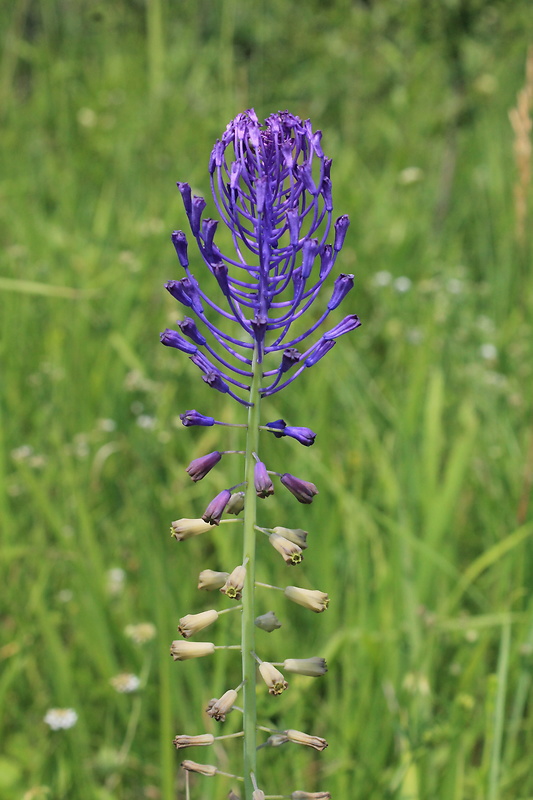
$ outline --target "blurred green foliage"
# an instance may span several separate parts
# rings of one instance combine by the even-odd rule
[[[270,794],[328,788],[337,799],[516,800],[532,796],[530,691],[533,644],[531,479],[533,469],[531,213],[522,242],[515,237],[513,134],[507,115],[524,83],[527,48],[533,41],[530,3],[481,0],[328,1],[158,0],[7,0],[0,9],[3,43],[0,65],[0,497],[2,596],[0,659],[0,799],[170,800],[184,792],[171,739],[176,732],[200,733],[208,727],[202,708],[237,680],[236,654],[173,665],[167,653],[180,616],[207,608],[213,599],[197,595],[194,576],[203,568],[223,569],[239,559],[238,534],[225,525],[212,536],[178,544],[167,535],[170,519],[199,515],[213,494],[239,478],[236,463],[214,471],[199,485],[190,485],[183,466],[209,449],[240,447],[241,434],[230,429],[184,430],[176,416],[187,407],[239,423],[242,413],[206,388],[187,359],[160,347],[156,337],[179,313],[161,284],[180,275],[168,234],[186,223],[174,180],[188,180],[197,192],[208,195],[207,164],[213,142],[236,112],[253,105],[261,117],[285,107],[322,129],[325,153],[333,157],[334,208],[353,219],[340,268],[356,274],[357,284],[344,313],[359,312],[364,326],[289,390],[265,403],[265,419],[283,418],[320,434],[310,451],[286,440],[265,440],[263,457],[273,469],[285,467],[320,486],[320,497],[303,511],[280,491],[264,508],[264,523],[306,528],[311,534],[300,581],[330,593],[331,609],[317,617],[265,594],[263,611],[274,608],[284,627],[262,643],[265,658],[327,656],[331,674],[322,680],[296,679],[277,702],[260,694],[259,709],[274,724],[326,736],[331,747],[317,758],[298,749],[261,750],[261,784]],[[51,707],[73,707],[80,718],[71,730],[51,732],[42,719]],[[264,582],[299,582],[267,549],[259,571]],[[238,744],[213,753],[192,751],[192,758],[238,771]],[[147,677],[137,695],[118,695],[109,680],[123,671]],[[124,634],[125,626],[146,621],[157,626],[157,639],[138,646]],[[192,797],[224,797],[231,783],[198,779]],[[235,620],[227,614],[213,632],[216,643],[233,641]]]

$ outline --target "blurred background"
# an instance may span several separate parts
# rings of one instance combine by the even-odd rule
[[[183,470],[190,460],[211,450],[243,447],[239,429],[182,428],[178,414],[191,407],[229,422],[243,422],[241,409],[208,389],[185,356],[160,346],[157,333],[175,322],[180,310],[163,288],[165,280],[182,277],[169,234],[188,225],[174,181],[187,181],[210,202],[207,166],[212,145],[238,111],[254,106],[260,118],[287,108],[323,131],[323,151],[331,157],[335,212],[352,218],[338,270],[356,274],[356,286],[333,322],[357,312],[364,324],[299,381],[264,404],[264,421],[281,418],[319,433],[313,449],[265,436],[263,459],[317,484],[321,495],[307,508],[280,492],[262,507],[264,523],[306,528],[311,543],[301,567],[289,569],[268,547],[259,551],[258,578],[281,585],[292,582],[329,592],[331,607],[320,616],[261,594],[259,612],[275,609],[284,628],[259,640],[264,658],[326,656],[330,675],[316,680],[294,677],[288,692],[275,700],[258,692],[259,712],[273,724],[327,737],[330,747],[320,755],[292,745],[260,752],[261,785],[271,794],[327,789],[338,799],[524,800],[533,796],[531,686],[533,662],[532,545],[533,420],[531,121],[533,105],[533,30],[529,0],[305,0],[112,0],[6,0],[0,8],[0,263],[0,497],[1,543],[0,799],[5,800],[170,800],[184,795],[173,735],[215,729],[203,712],[207,702],[240,680],[236,653],[174,664],[167,653],[180,617],[220,602],[196,590],[196,575],[203,568],[223,569],[239,559],[238,537],[224,526],[213,535],[177,544],[168,534],[171,519],[200,516],[211,497],[238,477],[233,462],[194,485]],[[184,756],[239,772],[240,746],[229,743],[223,748],[187,751]],[[232,781],[197,777],[192,798],[225,798]],[[233,643],[236,619],[227,614],[208,638]],[[229,717],[224,732],[238,730],[239,720]]]

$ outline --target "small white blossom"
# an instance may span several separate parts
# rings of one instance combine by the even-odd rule
[[[44,718],[44,722],[53,730],[70,729],[75,725],[78,719],[78,713],[73,709],[69,708],[65,709],[57,708],[52,708],[47,711]]]
[[[372,281],[373,285],[380,288],[390,285],[392,280],[392,276],[390,272],[383,270],[377,272],[373,277]]]
[[[496,360],[498,353],[497,349],[494,344],[490,343],[483,343],[480,348],[480,353],[483,359],[488,361],[492,361]]]
[[[122,568],[117,567],[107,570],[107,590],[109,594],[115,596],[120,594],[124,588],[126,577],[125,571]]]
[[[146,622],[147,623],[129,624],[124,630],[125,635],[130,639],[137,644],[143,644],[154,639],[156,635],[156,628],[152,623]]]
[[[405,276],[400,276],[394,280],[393,285],[395,290],[400,293],[406,293],[411,288],[412,284],[411,279]]]
[[[130,673],[121,673],[110,679],[110,683],[115,690],[120,693],[132,693],[138,690],[141,682],[138,676]]]

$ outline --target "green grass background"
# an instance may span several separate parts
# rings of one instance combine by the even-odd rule
[[[209,536],[177,545],[167,534],[170,519],[199,516],[213,494],[238,479],[234,460],[194,486],[183,472],[190,459],[208,451],[242,446],[242,434],[231,429],[183,429],[175,420],[188,407],[239,423],[243,412],[206,387],[186,357],[158,345],[158,333],[179,314],[162,283],[180,275],[168,232],[187,224],[174,181],[185,180],[206,196],[211,145],[234,114],[253,105],[260,117],[288,108],[323,131],[323,149],[333,160],[334,209],[353,220],[339,267],[356,275],[356,288],[337,315],[358,312],[364,324],[294,386],[264,403],[264,421],[280,417],[318,432],[314,448],[265,437],[263,456],[271,469],[286,469],[318,484],[321,493],[310,508],[279,492],[263,506],[264,522],[308,529],[311,545],[297,574],[260,542],[258,574],[265,581],[313,586],[330,593],[331,607],[319,617],[262,592],[258,612],[274,608],[285,626],[259,642],[264,658],[327,656],[330,670],[323,679],[293,678],[289,691],[276,700],[259,691],[259,710],[274,726],[299,728],[327,738],[331,746],[321,755],[294,746],[260,751],[260,784],[269,795],[327,788],[337,800],[524,800],[533,798],[531,691],[533,644],[531,483],[533,479],[533,372],[531,232],[520,247],[515,240],[513,134],[507,116],[524,81],[527,48],[533,41],[530,3],[525,0],[360,1],[280,0],[9,0],[1,5],[0,118],[0,328],[1,332],[0,518],[1,522],[0,791],[1,800],[170,800],[184,795],[172,735],[215,729],[202,712],[207,700],[239,682],[236,653],[179,664],[167,655],[179,618],[220,602],[195,590],[199,569],[232,567],[239,559],[238,531],[227,525]],[[239,772],[239,744],[184,752],[186,756]],[[80,721],[69,731],[51,732],[42,719],[50,707],[75,707]],[[120,671],[148,675],[138,695],[119,695],[108,682]],[[223,798],[233,784],[225,779],[197,778],[192,798]],[[155,641],[137,647],[123,634],[126,625],[145,621],[158,627]],[[212,634],[217,642],[236,642],[236,617],[228,614]],[[109,592],[110,569],[124,570],[123,589]]]

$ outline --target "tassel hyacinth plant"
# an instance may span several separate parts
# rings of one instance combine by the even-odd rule
[[[256,711],[256,681],[258,674],[272,696],[280,695],[289,686],[284,674],[295,673],[317,677],[327,671],[324,658],[288,658],[276,663],[264,661],[254,639],[258,627],[270,632],[281,626],[273,612],[256,615],[255,587],[284,591],[286,598],[318,614],[328,608],[327,592],[293,585],[274,587],[260,582],[260,570],[256,570],[256,537],[265,535],[288,565],[299,565],[306,545],[307,531],[282,527],[266,528],[259,525],[257,500],[272,496],[277,479],[301,504],[310,504],[319,492],[313,483],[289,473],[272,472],[260,458],[260,435],[289,436],[308,448],[316,437],[311,428],[288,425],[283,419],[261,424],[261,402],[291,384],[303,371],[316,365],[334,346],[338,338],[360,326],[359,316],[352,314],[322,333],[322,325],[354,286],[354,275],[342,273],[330,281],[350,220],[345,214],[333,222],[330,162],[321,149],[321,132],[287,111],[270,115],[261,126],[254,111],[249,109],[232,120],[210,154],[209,170],[214,203],[231,236],[235,252],[228,256],[214,243],[218,220],[202,217],[206,204],[203,197],[193,196],[188,183],[178,183],[191,230],[205,268],[214,276],[219,287],[218,298],[209,297],[190,268],[186,233],[177,230],[171,235],[184,276],[167,282],[166,288],[187,312],[177,324],[180,331],[168,329],[161,334],[162,343],[186,353],[201,372],[207,386],[228,395],[247,409],[246,442],[244,451],[215,451],[192,461],[186,470],[193,481],[199,481],[230,452],[244,455],[243,483],[224,489],[209,504],[200,519],[177,519],[170,530],[177,541],[209,532],[214,527],[234,520],[243,511],[243,538],[237,566],[228,565],[229,572],[202,571],[198,588],[219,591],[237,604],[219,611],[212,609],[182,617],[177,628],[182,638],[172,642],[171,655],[177,661],[213,654],[217,648],[213,642],[189,640],[228,611],[237,610],[241,615],[240,642],[227,646],[241,652],[242,671],[240,681],[207,706],[207,714],[222,725],[229,711],[242,714],[242,731],[225,737],[208,733],[177,735],[173,741],[177,749],[210,745],[220,739],[242,738],[242,769],[236,778],[243,781],[242,800],[259,800],[266,797],[329,799],[329,792],[294,791],[287,795],[271,795],[257,768],[257,748],[291,742],[322,751],[327,745],[326,739],[293,729],[273,730],[258,723]],[[186,795],[189,799],[191,773],[209,776],[224,774],[213,765],[184,759]],[[228,425],[194,409],[180,414],[184,427]],[[311,318],[313,303],[324,294],[319,311]]]

